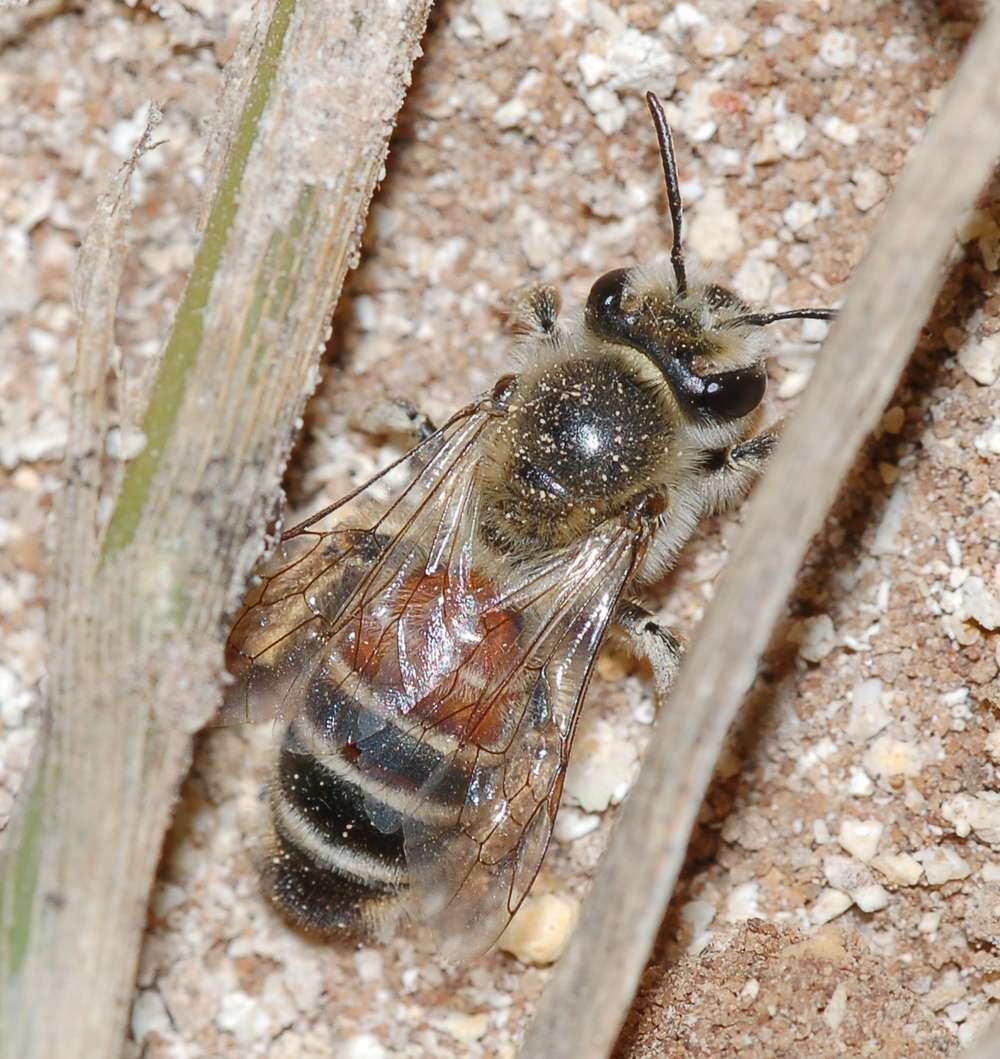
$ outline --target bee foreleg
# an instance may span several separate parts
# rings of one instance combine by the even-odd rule
[[[399,398],[393,398],[384,400],[366,408],[357,421],[356,426],[367,434],[374,435],[395,435],[413,442],[420,442],[434,434],[437,428],[429,417],[408,400]]]
[[[728,448],[704,451],[702,464],[703,474],[701,487],[706,513],[714,513],[726,510],[747,495],[755,480],[760,475],[776,444],[778,435],[775,431],[766,431]]]
[[[667,628],[654,621],[651,613],[637,604],[630,602],[621,607],[616,617],[616,624],[623,636],[627,647],[635,657],[647,659],[651,666],[658,699],[662,701],[669,691],[680,665],[684,650],[683,643]]]
[[[533,285],[519,292],[513,299],[510,316],[511,328],[518,335],[552,340],[559,330],[557,320],[560,307],[560,297],[558,292],[553,286]]]

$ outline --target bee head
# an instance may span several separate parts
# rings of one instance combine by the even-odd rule
[[[650,269],[614,269],[596,280],[586,301],[585,320],[591,331],[606,341],[630,347],[648,357],[663,374],[679,404],[694,417],[719,422],[739,419],[753,411],[762,401],[766,387],[766,372],[751,329],[789,318],[831,319],[835,313],[827,309],[798,309],[775,313],[753,313],[738,297],[719,285],[701,284],[689,289],[682,244],[683,209],[670,130],[659,100],[652,92],[646,96],[657,133],[673,230],[671,257],[673,282]]]

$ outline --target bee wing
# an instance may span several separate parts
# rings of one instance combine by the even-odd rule
[[[492,423],[482,401],[462,409],[441,429],[344,499],[284,533],[274,552],[260,564],[226,642],[226,663],[230,678],[217,724],[289,720],[300,707],[307,687],[328,646],[349,619],[370,603],[399,572],[424,563],[420,541],[437,538],[448,521],[448,505],[457,494],[468,491],[481,437]],[[329,521],[333,528],[318,528]]]
[[[527,894],[548,848],[580,707],[604,633],[645,546],[640,534],[625,519],[602,526],[571,552],[525,570],[507,589],[497,605],[521,622],[514,651],[498,665],[477,699],[465,707],[467,723],[454,748],[417,791],[402,817],[409,882],[410,918],[431,928],[447,958],[465,962],[494,943]],[[438,742],[432,717],[425,719],[425,740],[432,745]],[[439,720],[454,732],[455,712]],[[446,819],[439,816],[443,806],[455,806]]]

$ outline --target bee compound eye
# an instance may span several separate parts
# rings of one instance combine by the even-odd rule
[[[698,399],[698,404],[706,411],[716,416],[728,419],[737,419],[749,413],[759,405],[764,396],[766,388],[766,375],[759,368],[746,368],[707,376],[704,380],[704,388]]]
[[[606,273],[596,280],[592,287],[587,300],[586,309],[587,318],[591,323],[607,328],[622,323],[623,319],[634,306],[627,304],[633,300],[627,287],[629,269],[619,268]]]

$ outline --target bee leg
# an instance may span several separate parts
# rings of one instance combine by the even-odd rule
[[[355,425],[366,434],[375,435],[394,435],[415,443],[426,439],[436,432],[436,427],[430,418],[409,401],[404,399],[387,399],[364,410]]]
[[[684,650],[683,643],[667,628],[654,621],[651,613],[637,604],[630,602],[621,607],[616,617],[616,627],[623,635],[627,647],[635,657],[647,659],[652,669],[658,699],[662,701],[669,691],[680,665]]]
[[[518,293],[513,300],[510,316],[511,328],[516,335],[551,340],[560,332],[557,321],[560,304],[559,292],[553,286],[533,285]]]
[[[706,513],[716,513],[727,509],[747,495],[754,482],[765,466],[777,442],[778,436],[777,431],[769,430],[724,449],[706,450],[703,454],[703,475],[701,487]]]

